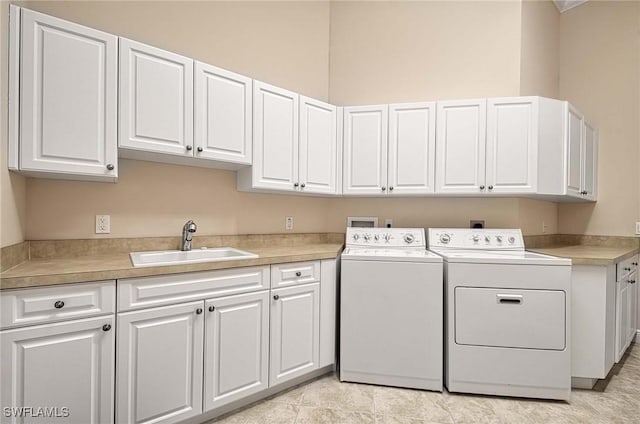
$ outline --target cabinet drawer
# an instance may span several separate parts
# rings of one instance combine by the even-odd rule
[[[270,283],[269,266],[258,266],[220,270],[124,279],[118,281],[118,311],[133,310],[195,300],[231,295],[266,289],[269,289]]]
[[[616,281],[620,281],[627,275],[637,269],[638,260],[638,256],[634,256],[624,260],[616,264],[617,268],[617,277]]]
[[[495,347],[535,349],[564,350],[566,346],[566,297],[564,291],[538,290],[528,290],[457,287],[455,291],[455,344]]]
[[[4,328],[45,323],[67,319],[85,317],[103,314],[114,313],[115,309],[115,281],[111,280],[92,283],[72,284],[68,285],[3,291],[0,297],[1,310],[0,315],[0,328]]]
[[[272,265],[271,268],[271,278],[272,282],[271,287],[274,288],[290,286],[298,284],[316,282],[320,281],[320,261],[310,261],[308,262],[302,262]]]

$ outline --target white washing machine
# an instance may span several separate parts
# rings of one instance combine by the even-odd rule
[[[521,231],[517,229],[429,229],[429,249],[444,257],[445,293],[445,384],[450,392],[458,392],[569,400],[571,387],[570,322],[570,308],[571,264],[570,260],[525,251]]]
[[[442,258],[426,250],[425,229],[405,228],[347,228],[346,239],[346,248],[341,257],[340,332],[340,380],[345,381],[442,391],[443,383],[443,311]]]

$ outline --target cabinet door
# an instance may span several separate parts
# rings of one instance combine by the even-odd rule
[[[616,313],[616,348],[615,353],[616,363],[619,362],[625,351],[627,346],[627,338],[628,336],[627,331],[629,324],[629,301],[628,297],[629,293],[628,289],[629,285],[625,277],[617,282]]]
[[[307,373],[318,368],[319,358],[319,318],[319,283],[272,290],[270,333],[270,370],[269,383],[270,387]]]
[[[376,105],[375,106],[347,107],[343,109],[344,116],[343,127],[344,133],[343,194],[360,195],[376,195],[385,194],[387,189],[387,153],[388,105]]]
[[[400,104],[393,104],[389,106],[389,134],[388,157],[388,186],[389,194],[428,194],[434,192],[435,174],[435,119],[436,105],[433,101],[424,103]]]
[[[598,154],[597,131],[589,123],[585,121],[584,126],[584,164],[583,179],[584,183],[583,188],[584,198],[595,201],[597,198],[597,174]]]
[[[300,96],[300,126],[299,149],[299,179],[301,191],[312,193],[333,194],[337,193],[336,185],[338,168],[337,155],[337,115],[335,106],[306,97]]]
[[[447,193],[474,194],[483,192],[485,185],[485,177],[486,103],[485,99],[438,102],[437,110],[436,160],[438,165],[436,171],[436,193]]]
[[[566,186],[567,194],[578,197],[582,197],[583,177],[584,162],[583,147],[583,138],[584,120],[583,115],[567,102],[568,111],[567,112],[566,138],[567,148],[567,188]]]
[[[117,88],[117,38],[112,35],[22,8],[22,28],[20,112],[20,169],[27,171],[42,171],[62,174],[85,175],[112,180],[117,176],[117,131],[116,110]]]
[[[118,320],[117,371],[117,401],[116,422],[133,424],[142,423],[174,423],[202,413],[203,326],[203,301],[188,303],[119,314]]]
[[[33,422],[92,424],[113,422],[113,409],[115,342],[114,315],[1,331],[1,399],[3,407],[57,407],[56,413],[65,418],[29,420]],[[19,419],[13,420],[3,415],[2,422],[23,422]]]
[[[193,61],[186,57],[127,39],[120,38],[120,50],[119,147],[186,156],[192,156],[193,140]]]
[[[255,293],[218,298],[206,301],[206,329],[205,338],[204,387],[205,411],[207,411],[268,388],[269,322],[269,290]]]
[[[627,329],[626,346],[628,347],[632,342],[637,330],[638,289],[637,280],[637,272],[631,272],[627,278],[628,288],[628,316]]]
[[[487,104],[486,176],[487,193],[505,193],[510,194],[535,193],[537,189],[538,143],[538,99],[534,97],[524,97],[520,98],[500,98],[488,99]]]
[[[251,164],[252,142],[252,79],[200,62],[195,63],[195,157],[245,164]]]
[[[299,187],[298,172],[298,135],[299,97],[296,93],[266,84],[258,81],[254,81],[254,138],[253,179],[252,183],[254,188],[273,189],[289,191],[295,190]]]

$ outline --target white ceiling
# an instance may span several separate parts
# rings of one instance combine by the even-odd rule
[[[586,2],[588,0],[553,0],[556,6],[561,13],[578,6]]]

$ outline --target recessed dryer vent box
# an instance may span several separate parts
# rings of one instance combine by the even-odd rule
[[[369,228],[378,227],[378,217],[348,217],[347,222],[347,227],[362,227]]]

